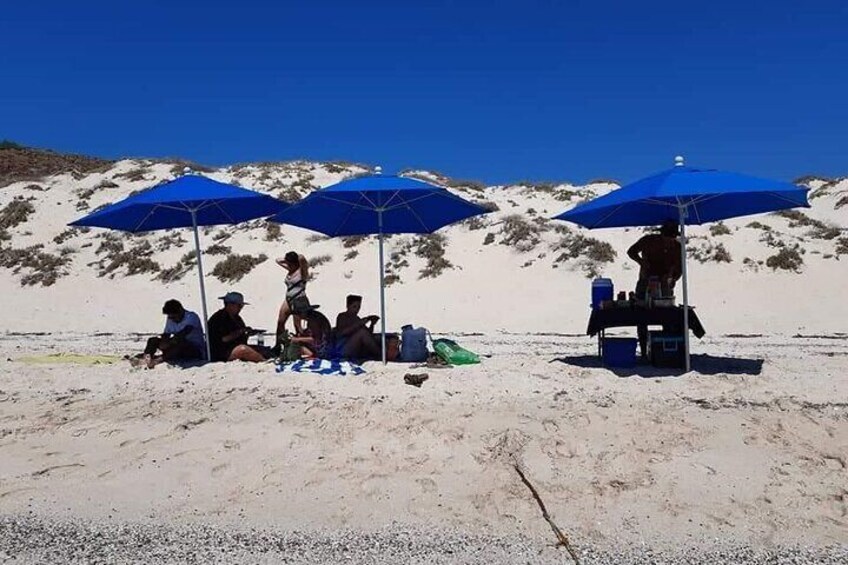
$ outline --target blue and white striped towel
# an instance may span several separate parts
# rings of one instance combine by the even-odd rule
[[[276,367],[276,372],[314,373],[321,375],[335,375],[339,376],[356,375],[360,375],[366,372],[361,366],[348,361],[315,359],[308,359],[291,362],[278,363]]]

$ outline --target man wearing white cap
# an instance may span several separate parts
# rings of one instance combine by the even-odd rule
[[[243,294],[236,292],[228,292],[225,296],[219,297],[224,303],[224,307],[210,317],[208,325],[212,361],[231,361],[238,360],[254,362],[260,362],[270,358],[270,348],[247,345],[248,337],[259,334],[262,330],[256,330],[246,325],[240,315],[242,309],[246,304]]]

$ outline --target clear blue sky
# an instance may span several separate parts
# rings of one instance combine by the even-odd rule
[[[387,171],[422,166],[454,176],[489,181],[563,179],[577,182],[603,176],[629,181],[671,165],[674,154],[684,153],[688,163],[787,179],[806,173],[848,175],[848,4],[844,0],[667,2],[633,1],[319,1],[69,1],[4,2],[0,23],[0,137],[38,146],[108,156],[181,156],[211,164],[299,158],[350,160],[382,165]]]

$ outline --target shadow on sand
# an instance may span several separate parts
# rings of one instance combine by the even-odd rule
[[[763,359],[747,359],[731,357],[720,357],[703,354],[691,355],[691,368],[693,372],[705,375],[716,375],[720,374],[733,375],[758,375],[762,373]],[[584,355],[556,358],[550,361],[582,368],[589,368],[606,369],[621,377],[638,376],[647,378],[660,377],[680,376],[684,374],[683,369],[665,368],[658,368],[646,363],[641,363],[631,368],[622,368],[606,367],[598,356],[592,355]]]

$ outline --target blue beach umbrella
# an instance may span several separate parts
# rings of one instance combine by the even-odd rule
[[[380,294],[383,361],[385,364],[385,297],[383,236],[387,234],[428,234],[450,224],[488,212],[484,207],[461,198],[445,189],[420,180],[400,176],[382,175],[378,173],[347,180],[314,192],[299,202],[271,218],[272,221],[304,228],[332,237],[362,235],[378,235],[379,247]]]
[[[710,169],[700,169],[684,166],[683,157],[676,157],[675,167],[625,186],[585,203],[578,205],[554,218],[573,222],[590,229],[617,227],[654,226],[669,220],[679,222],[681,233],[681,246],[683,273],[684,335],[686,358],[686,371],[690,369],[688,323],[688,290],[685,227],[725,219],[798,207],[809,207],[807,196],[808,189],[789,183]]]
[[[198,226],[233,224],[273,215],[285,209],[289,205],[270,196],[232,185],[216,181],[200,175],[186,174],[176,179],[148,189],[96,211],[70,224],[79,227],[101,227],[134,233],[177,228],[192,227],[193,231],[201,294],[201,301],[207,348],[207,359],[211,359],[210,346],[208,342],[206,296],[198,230]]]

